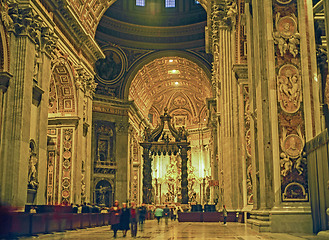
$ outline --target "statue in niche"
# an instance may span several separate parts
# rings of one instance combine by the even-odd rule
[[[98,191],[99,191],[98,201],[99,199],[99,204],[105,204],[105,197],[108,191],[108,187],[104,187],[101,185]]]
[[[289,157],[284,153],[282,152],[280,155],[281,158],[280,163],[281,168],[284,168],[281,171],[281,175],[285,177],[289,174],[288,173],[292,171],[292,166],[293,164]]]
[[[34,154],[34,150],[31,146],[30,148],[29,166],[28,177],[28,188],[31,189],[37,190],[39,183],[37,177],[37,164],[38,160],[35,153]]]
[[[37,50],[35,54],[34,65],[33,75],[33,79],[37,82],[38,80],[38,76],[40,65],[42,62],[41,55],[40,57],[40,52]]]

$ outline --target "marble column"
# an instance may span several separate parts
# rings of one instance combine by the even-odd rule
[[[30,62],[35,56],[35,42],[27,35],[17,35],[11,32],[10,37],[10,58],[16,61],[11,61],[10,70],[13,75],[13,80],[8,89],[6,95],[6,105],[4,111],[5,113],[3,123],[3,133],[1,159],[4,163],[1,176],[1,201],[17,207],[23,209],[26,202],[27,194],[27,179],[28,175],[30,130],[31,118],[33,66]]]
[[[313,77],[316,72],[314,33],[312,18],[312,3],[308,1],[302,1],[290,0],[286,1],[276,0],[265,0],[263,1],[251,1],[246,5],[248,44],[248,66],[251,121],[250,126],[251,130],[254,208],[248,221],[256,228],[262,231],[285,232],[289,231],[306,232],[311,232],[311,214],[308,200],[307,163],[304,159],[303,149],[305,142],[319,133],[320,125],[318,84]]]
[[[125,116],[120,119],[122,120],[115,123],[116,125],[116,162],[117,164],[116,181],[115,198],[120,202],[127,201],[128,195],[128,165],[129,161],[128,156],[129,149],[128,142],[128,128],[129,130],[128,118],[129,117]]]
[[[220,1],[213,3],[211,11],[212,21],[211,25],[212,37],[212,50],[214,58],[213,63],[213,84],[216,89],[216,93],[218,122],[218,128],[217,132],[218,136],[219,165],[220,177],[219,175],[220,193],[220,205],[225,204],[230,209],[237,209],[242,198],[241,185],[239,188],[238,159],[238,124],[237,119],[238,115],[237,106],[237,86],[236,81],[233,81],[233,73],[232,71],[235,47],[234,42],[234,36],[233,31],[236,14],[236,5],[225,2]]]

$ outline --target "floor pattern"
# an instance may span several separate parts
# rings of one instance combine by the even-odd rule
[[[210,240],[271,240],[300,240],[307,239],[312,240],[318,239],[317,236],[312,235],[298,234],[264,233],[259,233],[251,229],[246,224],[234,223],[227,223],[227,225],[223,225],[222,223],[191,223],[187,222],[181,223],[176,221],[174,222],[170,222],[166,227],[164,221],[159,224],[159,226],[155,220],[148,220],[144,225],[144,229],[142,232],[139,228],[136,239],[147,239],[170,240],[185,240],[189,239],[196,240],[201,240],[205,239]],[[110,226],[74,230],[49,234],[44,234],[28,237],[21,237],[22,240],[35,239],[60,240],[64,239],[67,240],[87,240],[114,239]],[[128,230],[127,237],[123,237],[122,231],[119,231],[116,239],[133,239]]]

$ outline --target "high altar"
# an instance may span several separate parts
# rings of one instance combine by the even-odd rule
[[[180,126],[177,130],[171,121],[171,117],[167,112],[166,108],[164,115],[160,116],[161,122],[153,131],[145,128],[144,141],[140,143],[144,150],[143,156],[144,160],[143,173],[144,177],[143,186],[143,201],[146,203],[153,203],[157,204],[168,203],[186,203],[190,202],[202,204],[215,201],[211,196],[210,184],[211,174],[211,168],[210,157],[208,149],[209,139],[204,139],[204,133],[200,129],[192,134],[188,134],[184,126]]]

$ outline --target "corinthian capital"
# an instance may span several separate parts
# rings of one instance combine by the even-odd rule
[[[57,42],[58,38],[56,37],[54,32],[48,27],[42,27],[41,30],[41,40],[42,38],[41,44],[42,42],[41,46],[42,50],[46,51],[48,54],[53,55],[54,52],[57,46]]]
[[[217,3],[213,3],[212,8],[212,27],[213,29],[217,29],[221,27],[226,27],[230,28],[236,23],[237,9],[237,5],[235,1],[236,0],[222,0]]]
[[[75,67],[76,74],[75,75],[75,80],[76,86],[84,91],[86,95],[90,96],[91,98],[94,94],[97,86],[97,84],[94,79],[94,77],[90,74],[80,65],[79,65]]]
[[[53,32],[46,24],[40,16],[34,12],[34,11],[31,7],[27,7],[21,8],[17,2],[9,3],[8,10],[8,15],[11,21],[6,21],[10,23],[9,30],[13,32],[17,36],[22,35],[26,35],[30,37],[34,42],[37,50],[43,50],[47,52],[47,53],[51,55],[56,47],[57,38]]]

